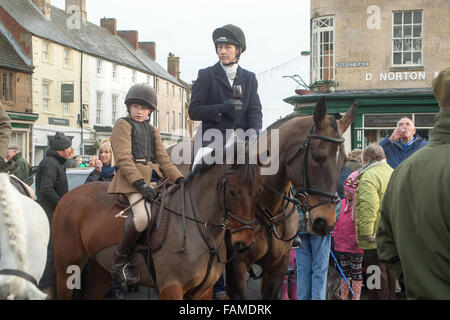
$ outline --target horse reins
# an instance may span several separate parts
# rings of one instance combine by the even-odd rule
[[[292,237],[288,239],[284,239],[284,234],[280,237],[276,228],[279,224],[284,223],[292,214],[296,207],[300,207],[305,216],[304,223],[310,218],[310,211],[322,205],[338,203],[338,196],[334,193],[329,192],[318,189],[311,188],[308,176],[308,152],[311,140],[312,139],[319,139],[334,143],[340,144],[344,142],[345,138],[334,138],[316,134],[312,134],[316,124],[313,123],[305,141],[291,158],[287,161],[287,165],[291,166],[294,160],[304,151],[303,164],[303,180],[304,188],[294,194],[294,198],[286,196],[266,183],[265,182],[264,187],[285,201],[291,202],[295,205],[291,211],[285,216],[283,205],[278,215],[273,215],[269,210],[261,208],[261,206],[257,203],[258,211],[262,213],[272,224],[267,223],[264,218],[259,218],[266,227],[268,234],[268,252],[266,256],[268,260],[272,246],[272,233],[279,240],[290,242],[300,233],[298,232]],[[327,198],[330,200],[320,202],[310,207],[308,200],[309,195],[315,195]],[[263,270],[259,276],[254,276],[255,280],[262,277],[264,271],[264,267]],[[281,217],[282,219],[278,224],[274,224],[273,222]]]

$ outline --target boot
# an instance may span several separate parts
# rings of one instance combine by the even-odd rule
[[[281,289],[282,293],[281,301],[282,300],[291,300],[289,299],[288,290],[288,280],[286,276],[285,279],[283,281]]]
[[[349,287],[344,279],[341,279],[340,291],[340,295],[342,300],[348,300],[349,288]],[[350,283],[350,279],[351,278],[347,279],[348,283]]]
[[[352,288],[354,295],[353,300],[360,300],[362,284],[362,280],[353,280],[352,283]]]
[[[133,220],[125,221],[124,232],[121,241],[118,246],[114,256],[114,262],[112,270],[112,276],[116,278],[120,282],[122,286],[125,286],[139,282],[139,275],[136,266],[131,262],[132,260],[131,254],[133,249],[140,234],[136,229]]]

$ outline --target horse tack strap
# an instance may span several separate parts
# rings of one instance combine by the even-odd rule
[[[29,274],[23,271],[15,269],[4,269],[0,270],[0,275],[8,275],[17,276],[22,278],[32,283],[36,286],[38,286],[38,284],[35,278]]]

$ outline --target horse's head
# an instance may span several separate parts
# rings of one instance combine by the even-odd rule
[[[222,188],[226,217],[229,223],[229,229],[231,237],[231,244],[236,251],[241,253],[251,248],[255,242],[255,237],[253,227],[255,221],[256,203],[259,195],[263,188],[263,180],[260,174],[260,166],[257,164],[233,164],[225,173]]]
[[[352,105],[343,118],[337,121],[334,117],[327,117],[325,98],[321,98],[316,104],[312,121],[306,121],[311,118],[300,118],[293,123],[292,132],[298,132],[300,125],[306,133],[293,138],[289,145],[286,155],[286,173],[297,193],[297,197],[301,203],[302,210],[309,220],[310,231],[316,234],[324,236],[334,227],[336,221],[335,210],[338,199],[336,192],[338,180],[346,159],[342,135],[352,123],[355,115],[356,105]]]

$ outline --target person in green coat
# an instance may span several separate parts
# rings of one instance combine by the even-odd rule
[[[405,286],[407,299],[450,299],[450,160],[450,67],[440,72],[432,82],[433,92],[440,105],[440,111],[437,115],[431,134],[431,143],[411,156],[399,165],[393,174],[382,205],[380,222],[377,234],[377,246],[379,258]]]
[[[363,251],[363,258],[367,266],[378,266],[380,273],[380,278],[379,287],[376,286],[376,281],[374,289],[368,286],[369,291],[368,296],[369,300],[386,300],[395,299],[395,279],[387,269],[385,265],[379,262],[377,251],[376,237],[380,216],[380,210],[383,198],[393,170],[387,163],[383,148],[376,143],[372,143],[364,149],[362,156],[363,162],[363,166],[357,178],[359,183],[355,193],[355,227],[357,244]]]
[[[6,158],[8,161],[13,160],[16,166],[14,170],[10,172],[23,181],[25,181],[29,176],[29,166],[25,159],[22,157],[22,153],[20,151],[20,147],[16,145],[9,145],[7,152]]]

